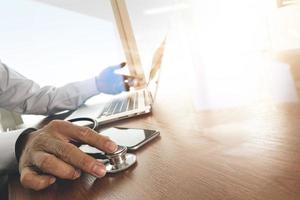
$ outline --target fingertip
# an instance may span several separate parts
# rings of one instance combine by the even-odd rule
[[[50,177],[49,181],[49,185],[51,185],[55,183],[56,182],[56,178],[54,177]]]
[[[116,151],[118,147],[116,143],[110,140],[108,140],[105,145],[106,150],[111,153],[115,152]]]
[[[116,70],[117,70],[124,67],[125,65],[126,67],[126,62],[122,62],[122,63],[115,65],[111,66],[111,69]]]
[[[44,175],[40,175],[39,178],[37,176],[36,179],[35,183],[31,183],[33,184],[28,187],[31,188],[37,191],[42,190],[48,187],[56,182],[56,178],[52,176]]]
[[[20,180],[21,184],[26,188],[32,189],[36,191],[38,191],[46,188],[52,184],[56,181],[56,178],[52,176],[46,175],[40,175],[36,172],[31,169],[27,168],[26,168],[22,170]]]
[[[105,176],[106,172],[106,170],[105,166],[101,162],[97,160],[95,164],[93,166],[91,170],[91,174],[97,177],[97,178],[101,178],[101,177]]]
[[[81,175],[81,170],[80,169],[76,169],[75,172],[74,176],[73,177],[74,180],[80,177]]]
[[[126,62],[121,62],[123,63],[120,63],[121,68],[125,66],[126,66]]]

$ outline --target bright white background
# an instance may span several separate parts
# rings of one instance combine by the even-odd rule
[[[116,64],[124,60],[117,33],[115,29],[112,11],[109,1],[89,1],[89,6],[95,8],[99,7],[99,15],[95,16],[84,14],[70,10],[33,0],[0,0],[0,59],[9,66],[30,78],[43,85],[51,84],[57,86],[73,81],[89,78],[95,76],[105,67],[109,65]],[[83,6],[88,1],[80,1]],[[103,12],[103,18],[100,17]]]
[[[188,85],[194,95],[195,105],[200,110],[238,106],[259,102],[289,102],[298,100],[289,66],[283,63],[273,62],[267,55],[273,51],[278,51],[300,47],[300,26],[296,26],[299,18],[300,7],[294,7],[292,18],[285,25],[283,20],[291,11],[289,6],[278,9],[275,0],[230,0],[226,1],[216,0],[150,0],[126,0],[143,66],[147,73],[150,66],[153,53],[168,32],[168,42],[163,67],[170,67],[179,73],[185,72],[183,80],[178,80]],[[117,33],[110,2],[106,0],[75,0],[71,1],[63,0],[0,0],[0,60],[43,85],[47,84],[58,85],[94,76],[107,66],[124,60],[120,41]],[[167,85],[164,91],[172,92],[176,95],[183,93]],[[292,37],[282,37],[290,34]]]

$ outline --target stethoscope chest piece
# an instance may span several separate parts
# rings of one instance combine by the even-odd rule
[[[134,164],[135,164],[137,160],[135,155],[130,153],[127,153],[127,147],[123,146],[118,146],[118,148],[116,152],[110,154],[106,154],[104,155],[108,158],[109,162],[106,163],[106,169],[107,173],[115,173],[126,170]]]
[[[130,153],[127,153],[127,147],[123,146],[118,146],[118,150],[113,153],[106,153],[104,156],[101,152],[101,155],[96,155],[96,157],[99,156],[106,161],[103,163],[105,164],[107,173],[115,173],[126,170],[127,169],[136,163],[137,159],[135,155]],[[87,118],[83,117],[84,118],[78,118],[67,120],[73,123],[74,122],[87,121],[92,122],[92,128],[94,131],[98,124],[97,121],[91,118]],[[88,154],[92,156],[98,153],[88,152],[87,151],[82,149],[84,147],[81,147],[81,150]],[[85,146],[87,145],[82,145]]]

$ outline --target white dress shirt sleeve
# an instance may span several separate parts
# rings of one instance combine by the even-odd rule
[[[90,79],[83,81],[71,83],[66,85],[62,87],[57,87],[49,86],[41,87],[36,83],[31,80],[26,78],[20,74],[5,65],[0,61],[0,107],[12,111],[19,113],[48,115],[65,110],[70,110],[75,109],[86,101],[90,97],[95,95],[99,93],[97,89],[96,82],[95,78]]]
[[[0,133],[0,174],[2,174],[17,171],[18,169],[17,158],[16,160],[15,153],[15,145],[17,140],[20,135],[24,130],[25,129],[8,132],[2,133]]]

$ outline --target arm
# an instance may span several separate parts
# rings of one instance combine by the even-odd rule
[[[36,114],[41,114],[46,115],[65,110],[70,110],[75,109],[83,103],[88,98],[99,93],[96,84],[95,78],[83,81],[71,83],[66,85],[62,87],[57,88],[52,86],[41,87],[36,83],[28,79],[23,76],[0,62],[0,106],[8,110],[14,111],[19,113]]]
[[[37,84],[4,65],[0,62],[0,107],[13,111],[21,113],[40,114],[50,114],[64,110],[75,109],[80,105],[88,98],[99,93],[95,84],[95,78],[88,80],[69,84],[60,88],[57,88],[49,86],[41,88]],[[19,137],[24,130],[19,130],[10,132],[0,133],[0,152],[6,152],[4,153],[0,153],[0,174],[16,171],[18,167],[15,155],[15,149],[16,143]]]
[[[75,109],[82,104],[89,98],[100,93],[116,94],[129,89],[129,87],[133,86],[141,80],[137,77],[134,77],[115,73],[115,71],[125,66],[125,63],[109,67],[104,70],[97,76],[87,80],[70,83],[62,87],[45,86],[41,88],[38,84],[29,79],[28,79],[0,62],[0,107],[19,113],[48,115],[65,110],[71,110]]]

